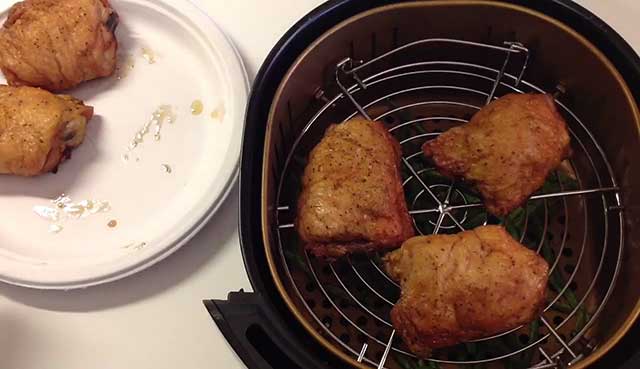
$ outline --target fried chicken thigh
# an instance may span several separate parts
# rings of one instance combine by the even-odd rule
[[[387,272],[402,285],[401,297],[391,311],[391,319],[394,327],[412,352],[422,357],[428,357],[432,349],[439,348],[499,333],[534,320],[543,307],[547,281],[548,265],[545,260],[513,239],[502,226],[485,226],[454,235],[436,235],[415,237],[406,241],[401,248],[386,255],[384,259]]]
[[[308,250],[317,256],[332,259],[351,253],[371,251],[399,246],[405,240],[415,234],[406,206],[399,168],[401,153],[399,144],[380,122],[373,122],[360,118],[355,118],[344,123],[330,126],[319,144],[311,151],[308,164],[304,171],[302,189],[298,202],[297,229]]]
[[[424,154],[434,162],[439,171],[448,176],[463,178],[477,187],[489,212],[496,215],[505,215],[525,202],[528,197],[542,186],[549,173],[557,167],[570,153],[570,139],[566,124],[558,112],[551,97],[543,94],[509,94],[491,103],[476,113],[468,124],[453,128],[440,135],[437,139],[426,142],[423,146]]]
[[[29,87],[13,87],[0,85],[0,174],[12,174],[24,176],[34,176],[55,170],[60,163],[65,160],[72,149],[80,145],[84,140],[87,122],[92,117],[93,109],[72,97],[64,95],[54,95],[42,89]]]
[[[106,0],[26,0],[16,4],[11,8],[8,18],[0,32],[0,68],[10,85],[19,86],[24,85],[44,88],[51,91],[57,91],[71,88],[84,81],[111,75],[116,67],[117,42],[113,34],[118,22],[118,17]]]

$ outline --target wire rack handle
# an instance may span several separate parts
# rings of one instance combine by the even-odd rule
[[[518,86],[522,79],[529,63],[529,49],[519,42],[513,41],[505,41],[503,46],[499,46],[488,44],[462,40],[442,38],[434,38],[415,41],[398,47],[368,61],[355,60],[349,57],[342,60],[336,65],[335,72],[335,79],[338,86],[342,92],[350,101],[362,116],[371,121],[371,118],[363,107],[351,94],[359,88],[363,90],[367,88],[368,84],[357,74],[365,68],[388,58],[393,55],[405,50],[422,46],[430,46],[440,44],[450,44],[467,46],[477,48],[482,48],[486,51],[490,50],[503,52],[505,55],[502,65],[493,82],[491,90],[487,97],[486,105],[492,100],[509,64],[512,55],[517,54],[524,55],[524,59],[514,86]],[[340,80],[345,77],[348,77],[355,81],[354,85],[348,88]]]

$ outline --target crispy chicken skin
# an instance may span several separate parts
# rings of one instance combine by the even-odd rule
[[[117,42],[114,33],[119,18],[106,0],[25,0],[14,5],[11,9],[7,20],[0,31],[0,67],[9,84],[15,86],[27,85],[57,91],[71,88],[85,81],[110,75],[114,72],[116,65]]]
[[[70,96],[62,95],[54,95],[42,89],[29,87],[13,87],[0,85],[0,174],[11,174],[23,176],[33,176],[45,173],[56,169],[58,165],[68,157],[70,150],[80,145],[84,140],[87,122],[92,116],[94,108],[87,106]]]
[[[485,226],[453,235],[435,235],[414,237],[406,241],[401,248],[388,254],[383,258],[387,272],[402,285],[401,297],[392,310],[391,317],[393,325],[411,351],[422,357],[427,357],[433,349],[487,336],[511,329],[534,320],[543,307],[547,280],[548,265],[545,260],[513,239],[502,226]]]
[[[333,259],[352,253],[371,251],[396,247],[415,233],[407,210],[399,168],[401,153],[400,145],[380,122],[373,122],[360,118],[355,118],[344,123],[330,126],[321,141],[311,152],[303,177],[302,191],[298,201],[297,229],[308,250],[316,256]]]
[[[434,162],[436,167],[445,175],[463,178],[477,187],[483,198],[488,211],[496,215],[505,215],[522,204],[529,196],[543,185],[549,173],[557,167],[570,153],[570,141],[566,123],[557,111],[552,98],[542,94],[509,94],[491,103],[476,113],[468,124],[451,129],[423,145],[424,154]]]

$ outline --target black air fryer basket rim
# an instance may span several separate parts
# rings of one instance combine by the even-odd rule
[[[276,288],[266,262],[261,229],[261,193],[256,187],[261,182],[262,174],[263,146],[270,107],[276,91],[284,75],[303,50],[319,36],[336,24],[356,14],[375,7],[409,0],[392,1],[388,0],[334,0],[319,6],[292,27],[279,41],[267,57],[256,77],[247,109],[240,181],[240,239],[243,256],[248,275],[254,290],[263,297],[261,301],[265,313],[275,324],[300,328],[294,320]],[[608,57],[623,77],[634,95],[636,102],[640,102],[640,59],[629,45],[612,29],[605,23],[587,10],[569,0],[503,0],[501,1],[527,7],[549,15],[568,25],[588,39]]]

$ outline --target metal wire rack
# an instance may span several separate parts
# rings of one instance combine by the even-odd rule
[[[310,256],[300,247],[294,227],[296,192],[309,148],[316,143],[324,121],[341,114],[345,121],[359,114],[369,119],[384,121],[403,148],[404,186],[410,211],[417,231],[422,234],[456,232],[482,224],[508,222],[488,215],[476,194],[462,184],[441,177],[421,160],[420,145],[450,127],[465,123],[485,104],[508,92],[546,92],[524,79],[530,59],[530,51],[521,43],[509,42],[499,46],[454,39],[425,39],[398,47],[363,63],[347,57],[336,65],[335,82],[339,90],[306,124],[286,155],[276,197],[275,232],[287,280],[305,313],[320,333],[358,361],[380,368],[402,367],[401,362],[417,359],[397,338],[387,314],[399,296],[399,285],[385,274],[377,256],[352,256],[343,261],[327,264]],[[481,355],[459,354],[461,347],[437,353],[427,361],[448,367],[462,367],[481,364],[495,366],[515,358],[524,358],[530,368],[561,368],[576,362],[597,347],[597,340],[587,334],[598,324],[598,317],[612,292],[620,266],[623,246],[623,208],[613,171],[602,149],[583,121],[561,101],[562,88],[556,89],[556,103],[568,122],[574,154],[550,179],[557,185],[554,191],[536,193],[521,210],[517,221],[520,241],[543,255],[549,263],[551,277],[547,305],[528,335],[522,333],[528,327],[521,327],[467,344],[493,347],[515,336],[520,344],[498,352],[486,352]],[[456,59],[429,59],[429,49],[450,47],[461,48],[473,53],[492,53],[499,64],[485,64]],[[407,52],[424,53],[424,60],[407,62],[400,55]],[[564,300],[574,300],[567,309]]]

